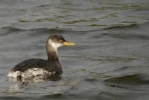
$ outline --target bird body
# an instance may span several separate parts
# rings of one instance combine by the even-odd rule
[[[12,77],[20,77],[25,78],[41,76],[45,76],[54,74],[61,75],[62,73],[62,69],[61,64],[58,58],[58,53],[57,49],[62,46],[65,45],[75,45],[74,43],[66,41],[62,36],[58,35],[51,35],[48,39],[48,40],[46,44],[46,49],[48,58],[47,60],[41,59],[29,59],[21,62],[14,66],[9,72],[7,76]]]

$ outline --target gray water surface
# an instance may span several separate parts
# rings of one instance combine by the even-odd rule
[[[106,0],[102,1],[96,0],[12,0],[1,0],[0,3],[0,70],[0,100],[31,100],[35,99],[40,100],[55,100],[59,99],[64,100],[137,100],[148,100],[149,96],[149,23],[149,0]],[[73,47],[63,47],[59,49],[59,56],[63,69],[63,74],[59,77],[54,77],[44,80],[38,80],[38,82],[31,80],[21,82],[12,80],[7,77],[8,71],[16,64],[26,59],[35,58],[47,59],[45,46],[48,36],[53,34],[57,34],[62,35],[65,39],[76,43],[77,45]]]

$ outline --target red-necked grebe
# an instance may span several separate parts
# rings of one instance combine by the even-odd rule
[[[62,46],[66,45],[71,46],[75,45],[75,43],[69,42],[65,40],[62,36],[58,35],[50,35],[48,39],[46,45],[46,49],[48,58],[47,60],[39,59],[30,59],[23,61],[20,63],[14,66],[14,68],[12,68],[9,72],[7,76],[12,77],[20,77],[25,78],[41,76],[48,75],[56,74],[61,75],[62,73],[62,69],[61,64],[58,58],[58,53],[57,49]]]

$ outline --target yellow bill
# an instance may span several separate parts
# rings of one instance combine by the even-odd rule
[[[67,46],[72,46],[77,45],[75,43],[66,41],[67,42],[63,42],[64,45]]]

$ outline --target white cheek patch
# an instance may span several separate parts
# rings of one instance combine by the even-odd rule
[[[62,43],[58,43],[52,42],[50,39],[48,42],[53,48],[57,53],[57,49],[62,46],[64,45]]]

